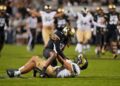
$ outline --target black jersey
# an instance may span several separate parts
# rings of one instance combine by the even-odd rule
[[[63,55],[63,51],[68,42],[69,38],[68,37],[64,35],[62,31],[57,30],[55,33],[60,39],[60,40],[53,41],[55,40],[50,39],[46,47],[48,49],[54,50],[57,54],[64,58],[66,58],[64,54]]]
[[[8,16],[7,15],[3,15],[1,16],[0,17],[0,30],[1,32],[4,31],[4,28],[6,24],[8,27]]]
[[[116,13],[108,13],[106,14],[106,18],[108,25],[115,25],[115,27],[118,23],[119,19],[119,13],[115,12]]]
[[[56,29],[58,30],[62,30],[65,26],[68,22],[69,24],[69,20],[67,15],[63,15],[63,16],[59,18],[59,17],[54,19],[56,20],[54,21]]]

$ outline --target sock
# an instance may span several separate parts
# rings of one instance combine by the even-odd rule
[[[75,49],[76,52],[78,52],[78,42]]]
[[[47,68],[45,67],[43,67],[42,72],[43,73],[45,73]]]
[[[83,47],[83,45],[79,43],[78,46],[78,53],[82,53]]]
[[[89,51],[90,48],[90,45],[88,44],[87,43],[86,47]]]
[[[25,66],[23,66],[18,69],[19,71],[25,68]]]
[[[17,76],[21,74],[21,72],[19,70],[14,72],[14,76]]]

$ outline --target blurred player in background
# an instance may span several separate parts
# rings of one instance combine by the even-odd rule
[[[5,35],[4,31],[4,27],[7,26],[8,28],[9,24],[8,15],[6,12],[6,6],[4,4],[0,4],[0,53],[4,45]]]
[[[36,32],[38,21],[37,17],[33,14],[31,14],[31,16],[27,18],[26,23],[27,23],[26,26],[29,32],[29,40],[27,48],[28,51],[32,51],[33,50],[35,46],[36,36]]]
[[[57,12],[58,10],[58,13],[63,13],[63,15],[55,18],[55,22],[54,20],[55,25],[55,29],[62,31],[65,26],[68,25],[70,26],[70,21],[68,16],[64,13],[64,9],[62,8],[58,8]]]
[[[96,46],[97,46],[95,50],[95,52],[99,57],[100,54],[105,52],[105,34],[106,28],[100,27],[101,26],[96,26]],[[102,8],[101,7],[97,7],[96,10],[97,13],[94,17],[94,21],[98,23],[98,24],[105,25],[106,25],[106,23],[105,14]]]
[[[109,45],[111,49],[109,50],[112,50],[113,56],[113,58],[116,58],[117,56],[117,49],[118,51],[117,44],[117,27],[119,20],[119,14],[120,13],[116,12],[116,6],[114,5],[109,5],[108,8],[109,12],[107,14],[107,36],[106,40],[107,38],[106,42],[107,40],[107,45]]]
[[[77,44],[75,51],[76,51],[80,54],[84,53],[83,52],[83,49],[86,49],[86,46],[91,38],[91,24],[93,20],[93,17],[90,13],[87,8],[83,8],[81,12],[79,13],[77,13],[77,30],[76,35],[78,43]]]
[[[54,17],[57,17],[62,15],[62,13],[57,13],[56,11],[52,11],[52,7],[49,5],[45,5],[44,7],[44,11],[41,11],[37,12],[33,10],[28,9],[28,11],[36,15],[37,16],[41,16],[42,20],[42,25],[43,29],[42,30],[42,34],[45,47],[46,46],[49,40],[49,37],[51,33],[53,33],[55,28],[54,23]]]

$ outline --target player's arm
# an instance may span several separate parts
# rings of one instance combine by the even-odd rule
[[[63,59],[59,54],[57,57],[58,60],[64,67],[65,68],[70,71],[72,72],[72,68],[71,64],[66,61],[66,59]]]
[[[58,17],[63,15],[65,13],[56,13],[54,17]]]
[[[41,14],[34,9],[33,10],[28,8],[27,7],[27,12],[31,13],[29,14],[34,14],[36,16],[41,16]]]

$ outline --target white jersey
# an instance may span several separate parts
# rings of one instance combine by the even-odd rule
[[[54,24],[54,17],[56,13],[57,12],[53,11],[49,13],[48,13],[44,11],[40,11],[41,16],[42,20],[43,26],[49,26]]]
[[[63,69],[60,71],[58,73],[56,77],[62,78],[75,76],[79,76],[80,72],[80,70],[79,66],[75,63],[74,64],[71,60],[67,60],[67,62],[71,64],[72,68],[72,73],[68,70],[67,69]]]
[[[29,17],[28,19],[27,17],[26,23],[27,23],[29,28],[37,28],[37,24],[38,22],[36,17],[32,18],[34,17]]]
[[[89,29],[90,31],[91,27],[91,24],[93,20],[93,16],[89,13],[87,13],[86,17],[85,15],[84,17],[82,13],[77,13],[78,18],[77,21],[77,28],[85,30],[83,29]]]

